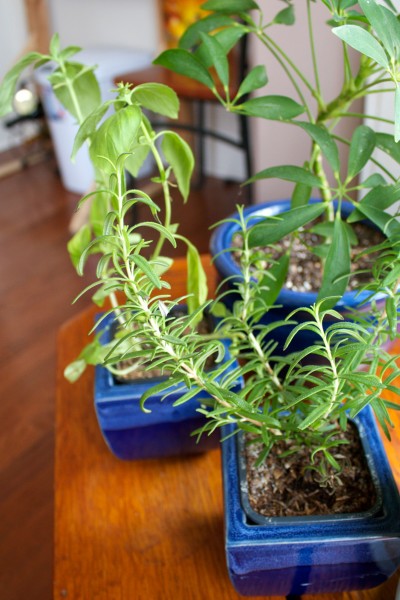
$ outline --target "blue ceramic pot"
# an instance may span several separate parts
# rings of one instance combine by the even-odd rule
[[[231,293],[224,296],[222,300],[230,309],[237,297],[235,282],[241,279],[241,271],[231,252],[227,251],[232,245],[232,239],[239,229],[239,224],[229,221],[218,227],[212,236],[210,243],[210,251],[214,259],[214,263],[221,280],[225,280],[224,291],[230,289]],[[298,292],[283,287],[274,306],[261,320],[262,323],[268,323],[284,320],[293,310],[311,305],[316,302],[318,293],[314,292]],[[244,210],[244,215],[255,223],[266,217],[278,215],[290,209],[291,205],[291,200],[279,200],[252,206]],[[372,298],[368,291],[359,294],[348,290],[334,308],[344,315],[349,309],[353,309],[361,305],[366,312],[370,303],[366,301]],[[302,331],[294,339],[289,347],[289,351],[301,350],[315,343],[315,335],[308,331]],[[273,331],[273,338],[278,344],[278,349],[281,353],[285,342],[294,325],[284,325]],[[353,211],[352,203],[342,202],[342,215],[347,216]],[[297,313],[296,318],[298,322],[301,318],[301,313]],[[310,203],[320,202],[318,199],[311,199]],[[380,300],[383,296],[379,297],[375,295],[374,300]],[[232,218],[238,218],[237,212]],[[305,313],[307,320],[310,316]]]
[[[204,417],[196,411],[200,402],[206,399],[205,393],[200,393],[190,400],[179,406],[172,406],[184,393],[181,388],[172,388],[172,393],[161,402],[162,394],[154,394],[146,401],[146,407],[152,413],[144,413],[140,407],[140,399],[147,390],[157,384],[161,379],[143,379],[132,382],[120,382],[105,368],[99,365],[95,369],[95,380],[94,401],[96,413],[101,432],[110,450],[116,457],[127,460],[200,453],[219,446],[219,435],[202,435],[198,443],[191,433],[204,423]],[[106,344],[112,340],[113,315],[109,315],[101,324],[101,341]],[[228,342],[224,340],[226,350],[225,361],[230,360]],[[233,369],[235,365],[229,365],[226,372]]]
[[[371,409],[367,407],[359,415],[355,421],[358,428],[377,491],[378,502],[373,510],[363,513],[330,516],[300,517],[254,517],[254,513],[245,511],[246,502],[242,494],[248,484],[240,479],[240,453],[236,436],[230,437],[222,443],[223,482],[224,488],[226,556],[229,573],[234,586],[240,594],[255,596],[277,596],[328,593],[371,588],[381,584],[393,574],[400,565],[400,499]],[[223,432],[224,437],[233,431],[233,426],[226,426]]]

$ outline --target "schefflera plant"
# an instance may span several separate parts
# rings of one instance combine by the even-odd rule
[[[277,11],[271,19],[265,16],[260,5],[253,0],[209,0],[202,5],[206,16],[189,27],[179,41],[179,48],[166,50],[156,59],[155,63],[200,82],[210,89],[224,108],[230,112],[287,124],[304,132],[310,141],[297,165],[284,164],[266,168],[254,175],[247,183],[270,178],[279,178],[294,183],[290,209],[273,221],[267,219],[254,227],[250,237],[251,247],[272,245],[286,236],[301,237],[303,227],[309,227],[322,238],[322,243],[307,249],[319,257],[323,265],[322,284],[317,298],[341,297],[346,290],[351,272],[352,248],[358,241],[353,225],[365,219],[371,220],[390,240],[395,241],[400,234],[396,204],[400,198],[400,186],[396,178],[373,154],[376,147],[400,164],[400,93],[398,79],[400,48],[400,31],[399,14],[391,0],[385,0],[379,5],[376,0],[306,0],[307,30],[296,55],[296,48],[285,50],[274,38],[275,28],[287,26],[290,37],[290,29],[296,26],[295,2],[291,0],[276,3]],[[320,71],[331,61],[325,50],[316,44],[313,21],[313,9],[319,4],[326,9],[326,35],[336,35],[343,43],[343,84],[333,97],[327,97],[321,82]],[[373,130],[373,126],[359,125],[347,139],[338,130],[340,123],[350,117],[365,118],[353,108],[354,102],[375,93],[392,94],[394,119],[367,115],[371,123],[383,120],[393,125],[394,135]],[[265,50],[265,63],[252,68],[244,78],[235,97],[230,96],[230,75],[228,53],[246,36],[255,37]],[[268,85],[268,64],[276,61],[293,88],[292,96],[264,94],[263,88]],[[275,283],[270,282],[276,297],[285,281],[289,266],[290,249],[274,267]],[[379,167],[379,172],[360,183],[360,173],[370,160]],[[296,57],[307,52],[311,55],[312,77],[305,73]],[[360,53],[358,66],[352,65],[349,54],[351,47]],[[349,201],[353,208],[351,215],[342,215],[342,201]],[[339,151],[340,145],[349,147],[347,165]],[[321,203],[309,203],[313,189],[318,191]],[[248,96],[257,91],[257,96]]]
[[[207,297],[207,282],[198,251],[192,243],[178,233],[178,225],[173,222],[171,189],[177,187],[185,203],[188,198],[194,159],[190,147],[176,132],[169,130],[155,132],[146,113],[150,111],[171,119],[178,118],[179,101],[175,92],[165,85],[149,82],[133,89],[128,85],[119,84],[113,99],[102,103],[95,67],[82,64],[74,60],[81,48],[74,46],[61,48],[58,34],[52,38],[48,54],[33,52],[25,56],[8,72],[0,86],[0,116],[8,113],[12,107],[12,100],[18,79],[27,67],[37,69],[50,62],[53,67],[49,80],[55,95],[79,125],[73,146],[72,161],[82,145],[87,143],[94,171],[95,189],[82,198],[77,208],[90,200],[90,217],[68,243],[70,257],[79,274],[83,274],[85,263],[90,255],[97,255],[96,281],[82,293],[94,290],[92,301],[100,307],[108,300],[119,324],[115,340],[106,345],[100,344],[99,335],[83,348],[77,360],[68,366],[65,372],[67,379],[75,381],[89,364],[102,364],[114,344],[120,345],[125,333],[133,324],[130,305],[124,304],[133,292],[126,287],[122,271],[123,267],[135,283],[135,292],[141,297],[147,297],[153,289],[163,290],[169,286],[159,276],[169,269],[174,260],[164,253],[166,243],[176,246],[179,242],[187,245],[187,303],[190,322],[195,325],[202,319],[202,311],[197,310]],[[157,174],[152,180],[160,184],[162,206],[151,199],[147,193],[139,189],[127,189],[127,172],[135,178],[149,153],[153,156]],[[113,372],[127,374],[146,362],[148,354],[137,336],[139,350],[130,366],[122,368],[110,363],[108,367]],[[151,219],[135,224],[130,217],[132,209],[138,203],[148,206]],[[151,237],[142,236],[146,230],[151,232]]]

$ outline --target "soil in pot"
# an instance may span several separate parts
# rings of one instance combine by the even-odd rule
[[[322,267],[321,258],[311,250],[323,242],[323,237],[311,231],[311,227],[305,227],[300,233],[299,237],[287,236],[275,244],[271,253],[271,247],[259,248],[260,252],[270,256],[274,260],[278,260],[290,247],[290,263],[285,288],[298,292],[316,292],[320,289],[322,282]],[[382,243],[385,239],[381,232],[362,223],[356,223],[353,228],[359,243],[351,247],[351,254],[352,260],[351,264],[353,275],[349,278],[348,290],[354,290],[367,283],[371,280],[371,272],[375,259],[373,254],[365,254],[354,260],[360,252]],[[234,245],[241,247],[241,235],[236,235],[234,239]],[[271,264],[266,260],[262,267],[266,269],[270,268]]]
[[[308,468],[311,464],[311,450],[305,446],[288,455],[294,445],[289,441],[280,441],[275,444],[263,464],[259,467],[254,466],[262,449],[260,442],[251,443],[251,435],[246,435],[245,455],[247,470],[248,495],[251,508],[256,512],[269,517],[296,516],[355,513],[360,513],[372,509],[377,500],[376,491],[356,426],[350,422],[345,433],[338,428],[337,439],[345,439],[348,443],[339,445],[331,451],[343,467],[340,474],[328,464],[328,480],[321,486],[315,472]],[[320,460],[317,454],[316,463]]]

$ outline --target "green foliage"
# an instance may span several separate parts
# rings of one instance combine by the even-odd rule
[[[395,210],[397,183],[387,170],[370,178],[364,186],[382,190],[385,198],[392,198],[392,202],[370,203],[371,196],[358,202],[354,197],[363,186],[356,180],[370,159],[380,166],[373,150],[379,148],[399,162],[398,142],[400,127],[400,107],[398,85],[400,27],[396,10],[390,1],[384,7],[375,0],[323,2],[327,12],[327,21],[332,31],[343,43],[343,85],[335,97],[326,100],[320,82],[321,56],[315,44],[312,18],[313,2],[307,1],[309,14],[308,25],[309,42],[314,73],[311,79],[296,62],[296,56],[289,56],[275,41],[272,33],[273,27],[293,26],[295,22],[295,4],[291,1],[268,22],[256,2],[238,2],[228,0],[204,3],[203,8],[211,12],[191,26],[183,36],[179,50],[161,54],[156,63],[203,82],[209,87],[226,110],[251,117],[277,121],[302,128],[310,140],[306,156],[301,158],[302,165],[277,165],[263,169],[251,177],[246,183],[251,184],[261,179],[279,178],[293,183],[292,211],[307,206],[313,189],[317,189],[325,205],[325,219],[333,224],[339,219],[342,224],[335,226],[335,231],[349,232],[340,211],[342,200],[350,201],[355,209],[348,223],[368,217],[387,235],[392,238],[398,233],[397,221],[386,213]],[[388,134],[377,133],[369,126],[361,125],[355,129],[351,138],[346,140],[336,133],[339,123],[350,112],[352,103],[370,93],[380,92],[383,82],[393,82],[392,88],[388,84],[381,93],[392,92],[394,99],[394,128],[395,140]],[[244,35],[254,36],[266,49],[266,60],[264,65],[255,66],[245,77],[236,96],[231,99],[227,85],[227,58],[231,48],[224,48],[218,41],[224,32],[238,32]],[[348,252],[340,249],[340,244],[334,243],[328,256],[325,248],[317,250],[323,259],[325,271],[335,264],[335,275],[325,272],[323,294],[341,296],[345,288],[349,266]],[[293,88],[293,96],[269,95],[262,91],[249,99],[248,95],[268,85],[267,69],[269,58],[278,62]],[[277,223],[269,223],[265,227],[257,225],[254,237],[260,245],[275,242],[281,235],[296,235],[304,224],[301,219],[291,227],[285,227],[293,219],[290,211],[272,238],[270,234]],[[350,65],[348,52],[350,47],[361,53],[359,67]],[[349,146],[347,165],[339,157],[338,142]],[[214,66],[214,86],[204,74]],[[328,167],[334,179],[326,172]]]
[[[309,44],[314,72],[311,80],[275,41],[271,33],[275,27],[290,27],[295,25],[295,2],[286,0],[268,22],[254,0],[210,0],[203,5],[210,13],[187,29],[178,48],[163,52],[154,62],[206,85],[227,111],[257,119],[275,120],[304,131],[306,155],[299,158],[299,165],[277,165],[259,171],[247,183],[277,177],[293,183],[292,208],[279,216],[248,223],[241,207],[236,220],[243,244],[236,249],[242,277],[236,279],[232,310],[224,306],[225,290],[213,302],[207,301],[207,283],[198,250],[180,232],[173,219],[171,191],[174,187],[187,202],[195,160],[188,145],[175,131],[154,131],[146,110],[174,120],[180,106],[174,91],[151,81],[136,88],[120,84],[112,100],[102,104],[94,69],[71,60],[80,50],[73,46],[61,50],[57,35],[52,40],[48,56],[32,52],[12,67],[0,87],[0,116],[10,110],[15,84],[24,70],[52,61],[56,66],[49,80],[57,96],[79,125],[72,156],[86,143],[95,169],[96,189],[80,201],[91,202],[90,221],[67,244],[76,271],[82,273],[89,257],[97,259],[96,280],[81,293],[93,293],[93,302],[101,306],[106,302],[118,325],[115,339],[104,347],[96,336],[65,371],[66,378],[74,382],[89,364],[104,364],[113,373],[124,373],[141,368],[160,368],[166,377],[157,385],[165,398],[175,384],[184,390],[180,403],[190,400],[199,390],[208,395],[207,407],[198,407],[206,418],[199,434],[209,433],[227,423],[236,422],[238,429],[252,432],[264,445],[263,460],[278,439],[291,438],[295,447],[312,446],[312,457],[323,456],[319,466],[311,465],[323,484],[327,465],[341,469],[332,452],[334,426],[345,429],[348,421],[369,403],[388,438],[391,425],[389,410],[396,406],[385,399],[385,391],[400,394],[393,382],[400,374],[395,358],[386,353],[385,343],[396,338],[400,297],[400,227],[396,205],[400,198],[400,185],[386,168],[361,184],[357,178],[370,159],[379,165],[374,148],[378,148],[400,163],[400,95],[398,84],[400,37],[398,14],[390,0],[381,5],[375,0],[324,0],[328,25],[343,46],[343,86],[334,98],[326,99],[320,83],[320,54],[315,46],[312,19],[313,1],[307,0]],[[306,226],[324,240],[314,251],[325,265],[317,302],[292,313],[286,320],[267,323],[261,319],[277,300],[289,269],[290,249],[276,260],[273,247],[284,237],[299,238]],[[336,302],[344,295],[352,267],[351,248],[358,244],[353,225],[367,217],[387,236],[379,246],[363,251],[374,253],[372,279],[358,289],[373,300],[367,315],[358,309],[346,321],[335,309]],[[265,48],[267,55],[278,62],[293,88],[295,97],[263,93],[268,84],[267,65],[254,66],[242,81],[235,97],[231,97],[228,53],[247,35],[255,36]],[[361,124],[347,140],[338,135],[338,123],[351,112],[352,103],[381,88],[383,82],[394,97],[394,138]],[[183,242],[187,249],[187,314],[174,313],[180,301],[171,299],[167,274],[172,262],[167,250]],[[158,172],[153,180],[160,185],[163,208],[143,191],[127,186],[126,171],[136,175],[149,153]],[[220,318],[215,332],[199,335],[198,326],[206,307]],[[293,340],[304,331],[314,334],[313,344],[301,351],[292,351]],[[282,356],[274,339],[278,329],[292,325]],[[230,339],[234,368],[228,372],[221,338]],[[139,203],[148,214],[141,222],[131,223],[130,213]],[[341,214],[342,200],[351,201],[354,210],[346,220]],[[359,67],[350,65],[348,47],[361,53]],[[309,202],[313,188],[321,194],[321,202]],[[349,147],[347,164],[339,151],[340,144]],[[234,383],[242,379],[247,382],[239,392],[233,392]],[[356,193],[363,188],[364,196],[356,200]],[[151,391],[141,399],[146,412],[146,400]],[[214,358],[214,368],[209,369],[209,359]]]

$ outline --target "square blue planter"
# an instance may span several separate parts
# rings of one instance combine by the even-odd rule
[[[245,512],[245,496],[247,484],[239,477],[239,450],[237,436],[232,436],[222,443],[226,554],[228,569],[233,585],[240,594],[257,596],[290,595],[336,592],[372,588],[382,583],[392,575],[400,565],[400,499],[371,409],[366,407],[355,421],[358,428],[380,501],[374,509],[365,513],[312,517],[260,517],[261,522],[255,522],[254,516]],[[233,431],[233,427],[226,427],[223,436]]]
[[[140,400],[144,392],[158,383],[161,379],[143,379],[132,382],[118,382],[108,370],[101,366],[96,366],[94,400],[96,413],[101,432],[108,447],[116,457],[127,460],[191,454],[205,452],[218,446],[220,439],[218,434],[202,435],[198,443],[191,433],[204,424],[204,416],[196,412],[200,402],[206,399],[205,393],[201,393],[182,405],[173,407],[173,404],[185,393],[175,385],[174,391],[162,402],[162,394],[155,394],[146,400],[146,407],[152,413],[144,413],[140,407]],[[110,314],[101,324],[102,333],[101,340],[104,344],[111,341],[113,318]],[[226,349],[225,360],[230,358],[228,341],[223,341]],[[227,368],[227,372],[233,369],[232,365]]]

